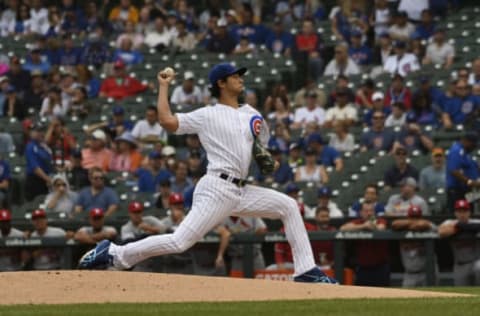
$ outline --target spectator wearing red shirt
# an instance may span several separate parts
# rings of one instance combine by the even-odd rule
[[[355,285],[370,286],[388,286],[390,282],[390,275],[389,254],[388,241],[359,240],[355,242],[356,266],[355,265],[356,276]],[[374,208],[372,204],[363,203],[359,213],[360,217],[345,224],[340,227],[340,231],[370,231],[385,230],[387,226],[386,220],[382,218],[376,218]]]
[[[101,85],[99,97],[111,97],[117,100],[123,99],[123,98],[135,95],[146,90],[147,90],[148,86],[143,84],[135,78],[129,76],[126,72],[125,68],[125,64],[122,60],[117,60],[114,64],[114,72],[113,76],[110,76],[103,81]]]
[[[302,26],[302,31],[296,35],[295,40],[295,48],[298,54],[298,57],[302,59],[306,59],[308,67],[307,69],[312,73],[308,74],[314,79],[318,81],[323,72],[323,68],[324,62],[321,56],[322,42],[321,37],[315,31],[314,24],[313,20],[309,19],[304,19]]]
[[[395,74],[392,79],[391,87],[385,92],[385,105],[390,106],[394,103],[398,102],[402,102],[407,110],[411,108],[412,104],[412,94],[409,88],[405,87],[404,78],[399,74]]]
[[[74,149],[76,145],[76,141],[74,137],[68,130],[63,120],[59,118],[54,118],[51,122],[47,130],[45,137],[47,144],[52,150],[53,159],[56,165],[60,167],[68,166],[70,164],[71,154]]]

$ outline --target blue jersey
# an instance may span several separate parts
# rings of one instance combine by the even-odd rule
[[[458,181],[452,174],[453,171],[457,170],[462,172],[464,176],[470,179],[474,180],[480,178],[480,173],[479,168],[477,164],[472,158],[473,157],[464,151],[463,145],[459,142],[455,142],[450,148],[447,157],[447,188],[463,189],[464,190],[466,189],[466,185],[462,182]]]
[[[25,151],[25,155],[27,163],[26,170],[26,174],[29,175],[34,174],[34,169],[38,168],[42,169],[46,174],[50,174],[53,172],[52,159],[52,154],[50,149],[45,145],[40,144],[36,141],[30,141],[27,145]]]
[[[479,99],[476,97],[471,95],[462,99],[457,97],[449,98],[444,98],[442,105],[443,112],[448,113],[452,121],[452,123],[457,124],[463,124],[468,116],[475,112],[479,105]]]
[[[330,166],[335,166],[335,161],[340,155],[338,151],[334,148],[330,146],[326,145],[324,145],[321,154],[317,158],[317,162],[320,164],[324,165],[325,167]]]
[[[10,170],[10,166],[8,162],[4,160],[0,160],[0,182],[4,181],[5,180],[10,180],[11,176]]]
[[[286,49],[292,48],[293,44],[293,37],[290,33],[284,32],[280,34],[275,34],[274,32],[270,32],[266,39],[266,47],[273,53],[284,53]]]
[[[372,57],[372,53],[370,48],[364,45],[362,45],[362,46],[358,48],[350,47],[348,51],[349,56],[354,60],[357,65],[368,65],[371,63]]]

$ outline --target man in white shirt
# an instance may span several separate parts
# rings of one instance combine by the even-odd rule
[[[307,124],[311,122],[315,122],[319,126],[323,125],[325,118],[325,110],[318,105],[317,98],[317,93],[313,90],[312,90],[305,93],[305,99],[306,105],[299,108],[295,111],[294,120],[291,128],[304,128]]]
[[[171,40],[171,34],[165,26],[165,22],[163,18],[159,16],[155,20],[155,28],[152,32],[147,33],[145,38],[144,43],[148,46],[152,48],[160,48],[169,47]]]
[[[354,61],[349,57],[348,52],[348,45],[345,43],[339,43],[335,48],[335,54],[334,58],[328,64],[323,75],[328,76],[334,76],[343,75],[347,76],[351,75],[355,75],[360,73],[360,69]]]
[[[412,23],[408,22],[408,14],[404,11],[399,11],[395,16],[394,20],[394,24],[389,28],[389,33],[390,37],[394,40],[401,41],[408,41],[413,33],[415,32],[415,27]]]
[[[182,85],[178,86],[174,89],[170,99],[170,103],[172,104],[186,106],[189,108],[192,106],[201,104],[203,100],[203,96],[201,90],[195,83],[195,74],[191,71],[186,71],[184,74],[184,80]]]
[[[384,67],[384,71],[388,72],[393,75],[399,73],[402,77],[406,77],[408,73],[419,70],[420,68],[419,63],[415,55],[411,53],[406,53],[406,43],[398,40],[395,44],[395,55],[388,57],[385,63]]]
[[[336,102],[334,106],[327,110],[325,118],[325,127],[332,127],[335,121],[343,121],[346,125],[350,126],[358,120],[357,113],[357,109],[351,104],[348,101],[347,88],[339,88],[336,92]]]
[[[429,8],[429,0],[400,0],[400,2],[398,8],[399,11],[404,11],[411,20],[416,21],[420,21],[422,11]]]
[[[146,112],[145,119],[137,122],[133,129],[131,133],[140,143],[146,144],[150,144],[160,142],[158,141],[166,142],[168,136],[166,131],[162,128],[158,122],[157,117],[158,115],[157,108],[153,106],[148,106]]]
[[[30,11],[31,28],[33,32],[44,35],[48,30],[49,25],[48,16],[48,11],[43,5],[42,0],[32,0],[32,7]]]
[[[455,55],[455,49],[450,43],[446,42],[445,31],[442,27],[435,30],[433,38],[433,42],[427,46],[426,55],[423,61],[423,64],[441,64],[447,70],[453,63]]]

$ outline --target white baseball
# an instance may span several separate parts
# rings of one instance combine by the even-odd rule
[[[163,71],[164,74],[168,76],[173,76],[175,73],[174,69],[170,67],[166,67]]]

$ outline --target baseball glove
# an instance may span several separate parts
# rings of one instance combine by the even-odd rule
[[[267,149],[263,147],[258,139],[255,139],[253,146],[252,153],[255,160],[260,170],[262,175],[266,175],[271,174],[274,170],[275,166],[275,162],[270,153]]]

